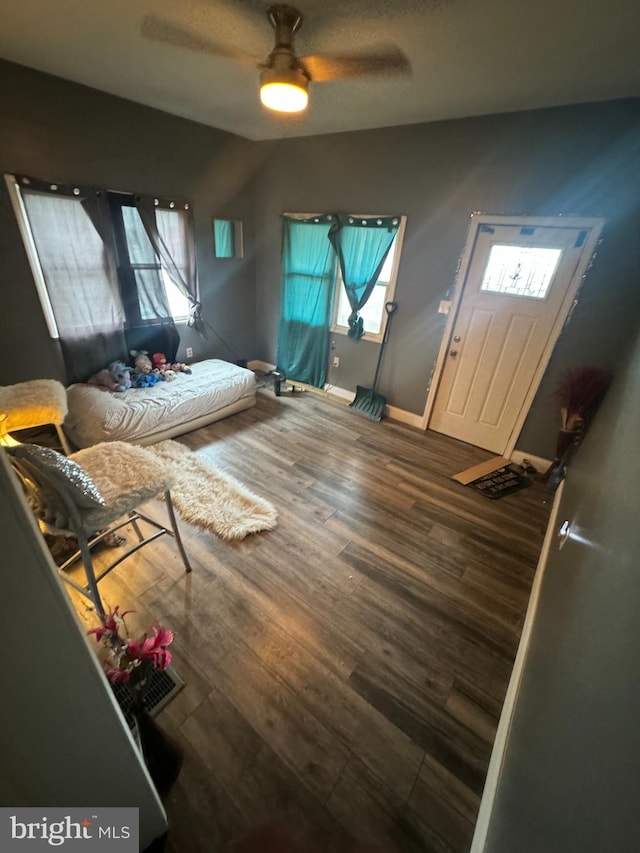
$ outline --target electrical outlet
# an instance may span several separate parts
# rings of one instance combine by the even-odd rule
[[[339,367],[340,363],[340,358],[337,356],[333,356],[332,365],[334,367]]]
[[[188,358],[192,358],[193,356],[193,348],[191,347],[187,347],[186,350],[186,357]]]

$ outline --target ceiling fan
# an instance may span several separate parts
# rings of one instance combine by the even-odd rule
[[[412,67],[405,55],[395,45],[384,45],[374,50],[344,55],[332,54],[298,57],[294,47],[294,38],[305,18],[297,9],[285,4],[277,4],[269,7],[266,13],[275,35],[274,48],[264,62],[234,47],[211,41],[207,37],[194,34],[155,15],[148,15],[142,20],[141,33],[144,37],[252,65],[260,69],[260,99],[267,108],[280,112],[295,113],[303,111],[307,106],[309,84],[359,77],[409,75]]]

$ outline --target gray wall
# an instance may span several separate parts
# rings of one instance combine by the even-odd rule
[[[280,289],[280,213],[287,211],[334,211],[408,214],[397,292],[399,307],[389,344],[380,389],[394,406],[421,415],[446,318],[437,313],[438,302],[450,292],[467,235],[470,214],[475,211],[499,214],[604,216],[607,220],[604,239],[570,324],[560,340],[517,446],[530,453],[552,458],[559,415],[550,395],[563,368],[587,363],[615,368],[640,308],[638,222],[640,207],[640,100],[631,100],[300,139],[256,143],[0,60],[0,170],[22,172],[61,181],[99,184],[116,189],[189,198],[194,208],[199,269],[206,317],[240,357],[275,362]],[[0,291],[4,296],[0,332],[5,358],[0,364],[0,384],[46,376],[65,379],[57,345],[49,339],[5,186],[0,186]],[[329,371],[329,382],[350,389],[372,381],[379,346],[333,336],[341,367]],[[245,260],[214,260],[212,254],[211,218],[215,215],[243,220],[245,231]],[[196,357],[234,357],[212,331],[206,343],[183,327],[182,348],[193,345]]]
[[[574,533],[560,552],[554,545],[542,584],[539,601],[485,847],[486,853],[599,853],[636,853],[640,848],[638,797],[640,790],[640,692],[638,675],[640,575],[638,570],[640,482],[637,439],[640,432],[640,337],[631,353],[626,371],[619,375],[570,467],[557,524],[570,520]]]
[[[166,830],[166,815],[112,693],[99,669],[98,659],[84,635],[49,553],[21,494],[4,452],[0,452],[0,540],[3,544],[2,571],[0,575],[0,637],[2,649],[2,698],[0,705],[0,806],[96,806],[105,807],[126,806],[140,808],[141,851]]]
[[[403,213],[408,219],[396,295],[400,308],[394,322],[379,388],[392,405],[421,415],[446,318],[437,313],[438,304],[454,284],[456,268],[466,240],[470,213],[606,216],[605,237],[570,324],[559,343],[517,447],[552,459],[558,416],[550,394],[563,367],[584,364],[615,366],[640,306],[638,232],[640,201],[640,101],[632,100],[299,139],[257,143],[264,164],[259,175],[256,214],[260,227],[257,246],[258,357],[275,363],[280,273],[280,213],[285,212]],[[354,390],[356,383],[371,385],[378,346],[334,335],[341,367],[330,370],[328,382]]]
[[[247,140],[0,60],[0,172],[20,172],[45,179],[102,186],[118,190],[190,199],[193,207],[199,273],[205,317],[242,358],[253,356],[255,329],[255,268],[252,250],[254,238],[254,145]],[[3,297],[3,310],[0,314],[0,336],[4,357],[0,363],[0,385],[42,376],[65,379],[57,345],[49,338],[4,182],[0,187],[0,291]],[[245,260],[214,260],[213,255],[212,216],[243,220],[245,232]],[[194,347],[194,358],[213,356],[234,359],[230,352],[211,331],[207,342],[181,326],[182,358],[185,345]]]

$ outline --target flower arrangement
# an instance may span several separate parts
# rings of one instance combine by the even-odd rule
[[[106,652],[102,660],[103,669],[110,683],[126,683],[135,701],[141,704],[153,670],[166,670],[173,658],[167,647],[175,640],[173,631],[160,625],[148,629],[140,639],[136,640],[123,635],[122,628],[126,632],[125,617],[133,610],[119,614],[119,605],[105,615],[102,626],[88,630],[89,635],[95,635],[97,642],[102,644]]]

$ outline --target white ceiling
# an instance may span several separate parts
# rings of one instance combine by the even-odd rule
[[[300,55],[325,52],[344,53],[392,42],[408,56],[414,73],[408,78],[353,80],[310,85],[310,107],[302,117],[282,117],[267,113],[258,100],[258,70],[224,58],[152,41],[139,35],[143,16],[153,12],[193,33],[266,58],[273,45],[273,34],[265,13],[270,0],[45,0],[1,0],[0,57],[256,140],[353,130],[640,95],[640,0],[441,0],[290,0],[306,17],[295,44]]]

